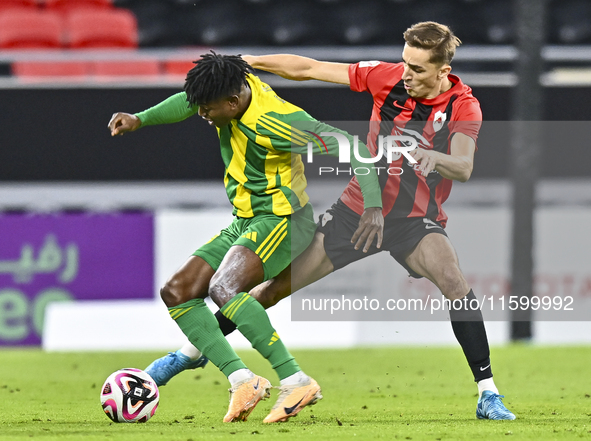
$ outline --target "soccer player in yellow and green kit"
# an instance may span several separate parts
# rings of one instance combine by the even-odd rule
[[[217,128],[225,170],[224,179],[227,194],[233,206],[234,221],[208,243],[199,248],[167,282],[161,290],[161,296],[172,317],[194,346],[227,376],[231,384],[231,400],[224,422],[245,420],[258,402],[269,396],[270,382],[248,370],[224,337],[214,316],[203,300],[209,295],[220,308],[222,314],[233,322],[257,351],[267,358],[279,376],[283,392],[276,403],[287,410],[279,416],[272,412],[263,422],[285,421],[306,406],[322,398],[319,385],[302,371],[273,328],[263,307],[247,293],[255,286],[278,275],[311,243],[316,227],[307,194],[303,163],[300,154],[307,153],[308,133],[338,132],[346,136],[352,152],[354,147],[353,138],[344,132],[317,121],[300,108],[278,97],[273,90],[250,72],[250,66],[238,56],[225,56],[212,53],[203,56],[189,72],[182,92],[145,111],[135,114],[115,113],[108,124],[113,136],[145,126],[178,122],[197,114]],[[352,240],[360,246],[368,246],[377,235],[378,247],[381,243],[383,224],[381,194],[376,173],[357,176],[363,191],[365,210]],[[337,137],[325,136],[326,153],[337,156],[339,152]],[[365,157],[371,157],[366,146],[359,142],[359,153]],[[355,154],[351,154],[351,167],[362,166]],[[295,122],[306,127],[299,131],[291,126]]]

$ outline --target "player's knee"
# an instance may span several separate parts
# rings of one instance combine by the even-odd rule
[[[274,286],[275,280],[272,279],[258,285],[249,292],[249,295],[254,298],[266,309],[271,307],[278,303],[281,298],[275,291]]]
[[[219,308],[223,307],[236,293],[231,291],[222,280],[216,280],[212,279],[210,283],[208,293],[210,297]]]
[[[455,265],[444,268],[441,273],[438,282],[440,288],[445,297],[452,301],[454,300],[463,298],[468,292],[468,285],[459,268]]]
[[[270,290],[266,290],[268,291],[263,291],[262,294],[256,297],[257,301],[266,309],[267,309],[277,304],[281,298],[280,296],[276,296],[275,293]]]
[[[176,306],[181,303],[178,302],[178,296],[173,287],[166,283],[160,290],[160,295],[162,300],[167,307],[171,307]]]
[[[167,307],[172,307],[177,306],[188,301],[192,299],[188,297],[185,289],[183,289],[183,284],[179,281],[175,279],[170,279],[160,290],[160,294],[161,298]]]

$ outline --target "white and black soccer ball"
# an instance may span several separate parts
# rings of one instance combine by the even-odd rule
[[[146,422],[153,416],[158,406],[159,400],[159,392],[156,384],[149,374],[139,369],[131,368],[125,368],[115,372],[108,377],[102,387],[100,398],[103,410],[110,419],[115,422],[125,422],[129,423],[138,422]]]

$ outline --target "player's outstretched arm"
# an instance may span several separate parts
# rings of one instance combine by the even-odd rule
[[[350,85],[348,72],[349,64],[341,63],[317,61],[311,58],[288,54],[277,54],[275,55],[269,55],[255,56],[245,55],[241,57],[254,68],[270,72],[290,80],[301,81],[313,79],[328,82]]]
[[[113,115],[108,125],[110,131],[112,136],[119,135],[136,130],[141,127],[153,125],[176,123],[184,120],[197,113],[199,107],[196,105],[190,106],[187,102],[185,92],[180,92],[170,97],[158,104],[150,108],[136,114],[131,114],[119,112]]]
[[[141,121],[136,115],[120,112],[114,114],[108,124],[108,128],[111,132],[111,136],[122,135],[127,132],[131,132],[137,130],[141,125]]]

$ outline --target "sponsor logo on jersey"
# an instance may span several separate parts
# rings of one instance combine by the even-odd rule
[[[365,61],[359,62],[358,66],[361,68],[372,67],[374,67],[380,64],[380,61],[373,60],[371,61]]]

